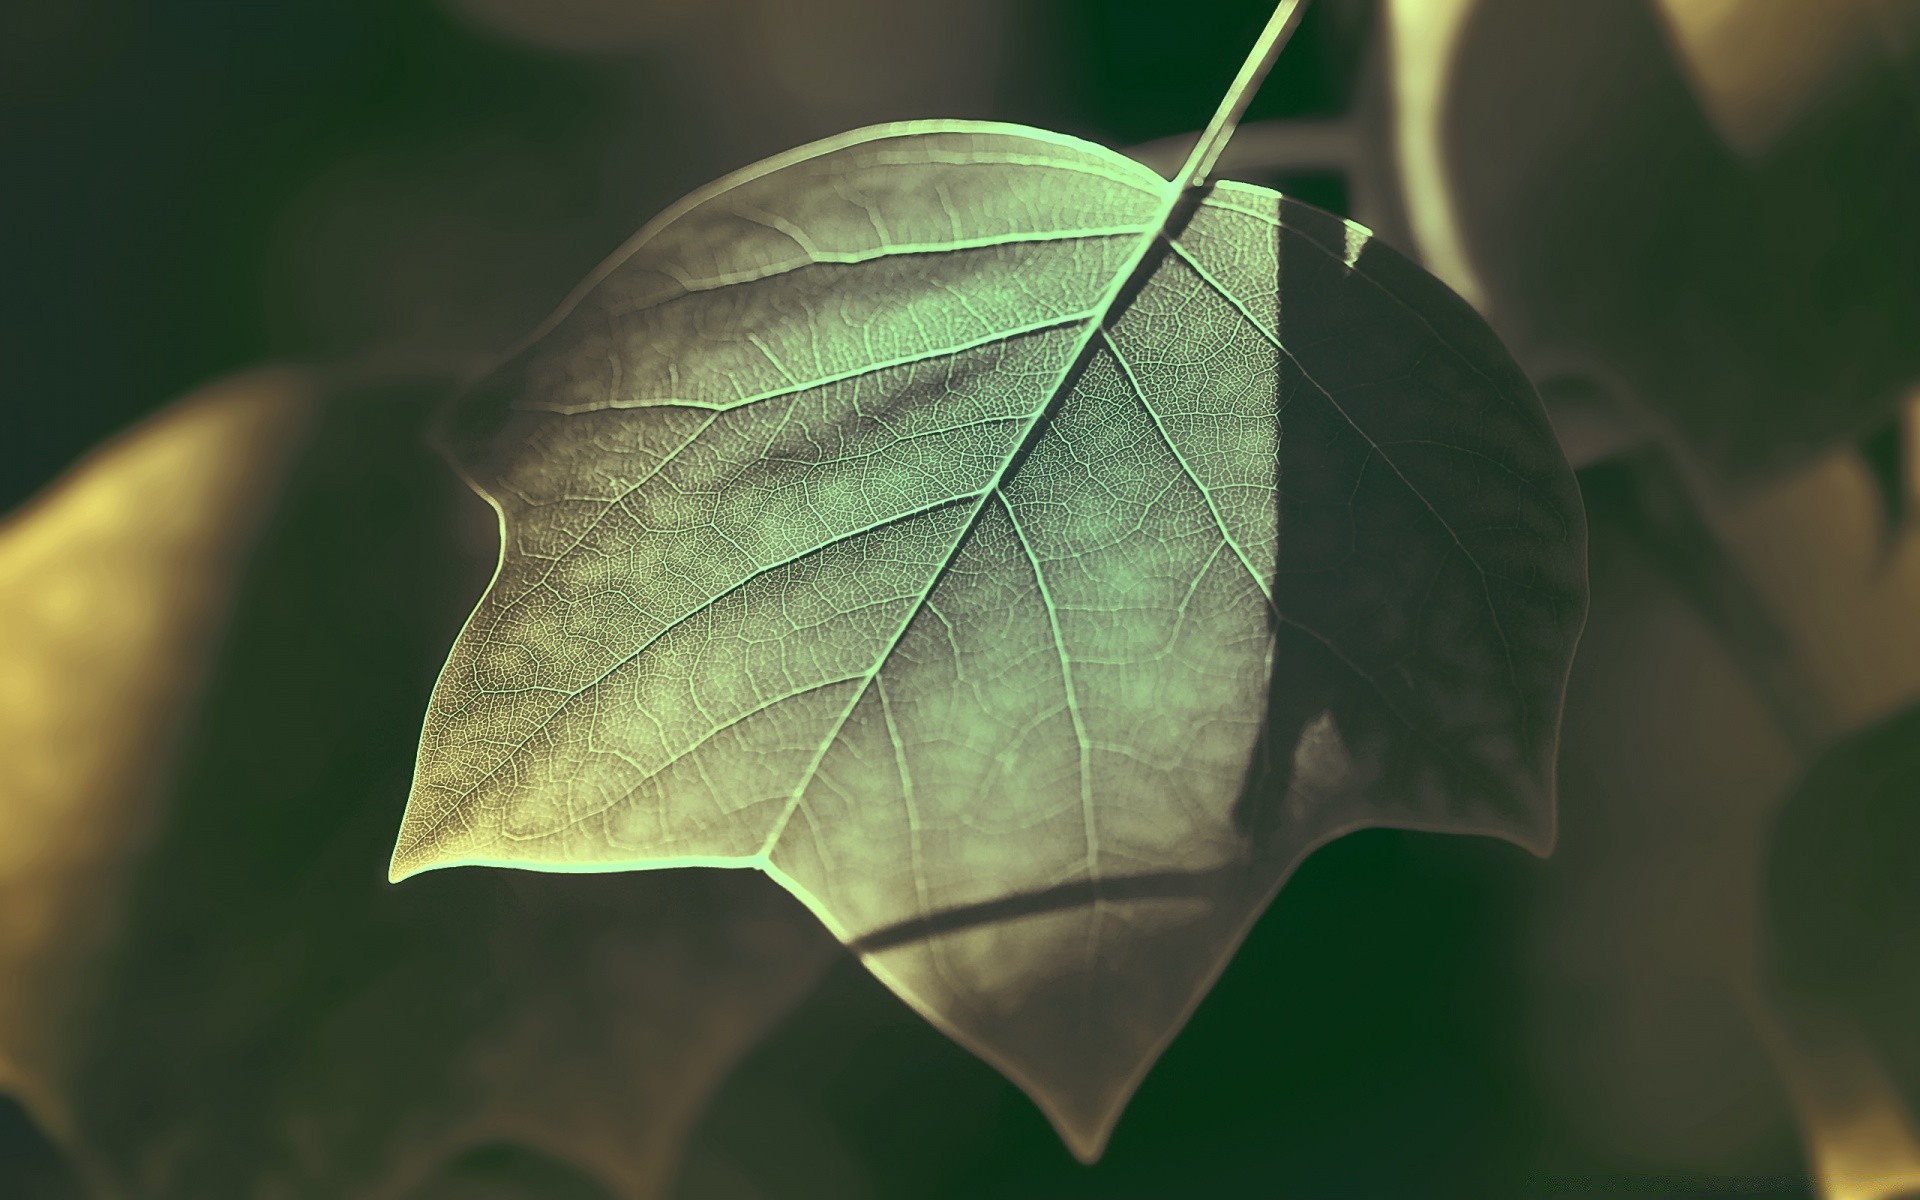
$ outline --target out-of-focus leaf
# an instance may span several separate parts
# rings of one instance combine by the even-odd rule
[[[1639,558],[1688,603],[1751,683],[1790,743],[1803,750],[1817,746],[1832,733],[1830,713],[1811,682],[1798,645],[1755,586],[1745,564],[1728,547],[1710,498],[1703,502],[1698,478],[1662,446],[1646,445],[1589,468],[1582,482],[1586,494],[1603,496],[1617,529],[1636,543]]]
[[[1014,126],[929,122],[858,132],[781,156],[693,195],[633,240],[526,351],[465,398],[454,435],[458,459],[504,515],[502,567],[451,656],[429,713],[394,874],[476,862],[591,871],[699,864],[761,867],[788,884],[902,996],[1029,1091],[1082,1156],[1097,1154],[1125,1101],[1294,864],[1323,841],[1367,824],[1494,834],[1543,851],[1552,839],[1551,779],[1560,692],[1584,607],[1583,530],[1577,495],[1533,392],[1469,308],[1362,229],[1259,188],[1222,182],[1187,209],[1169,182],[1101,147]]]
[[[627,878],[447,876],[398,892],[381,878],[392,822],[404,795],[416,721],[443,647],[488,568],[485,510],[435,462],[418,435],[430,388],[330,389],[313,432],[290,463],[255,385],[229,385],[141,430],[18,522],[15,543],[47,547],[16,593],[58,615],[111,614],[130,600],[168,611],[173,588],[199,598],[198,624],[175,617],[179,637],[122,638],[125,661],[47,672],[44,703],[80,711],[100,745],[127,745],[124,768],[65,780],[58,810],[108,846],[85,855],[36,854],[34,890],[10,892],[7,913],[43,914],[52,938],[73,929],[69,960],[6,973],[0,997],[36,1004],[32,1046],[58,1049],[57,1061],[23,1073],[22,1090],[106,1194],[148,1198],[401,1196],[427,1184],[442,1164],[477,1146],[527,1146],[629,1197],[656,1196],[671,1178],[685,1131],[731,1062],[804,992],[837,951],[801,908],[763,880],[714,872]],[[64,897],[77,886],[112,899],[111,919],[94,930]],[[3,735],[36,745],[40,708],[10,714]],[[94,512],[103,532],[89,539],[78,524],[33,533],[68,510]],[[226,529],[251,526],[272,518],[243,566]],[[52,634],[9,649],[8,667],[55,643]],[[154,729],[185,733],[172,754],[156,753]],[[96,761],[84,742],[71,743],[69,772]],[[88,701],[88,685],[149,679]],[[225,504],[186,505],[226,480]],[[78,510],[68,498],[97,493],[113,501]],[[317,385],[295,378],[281,386],[310,397]],[[180,681],[207,680],[198,704]]]
[[[1758,160],[1822,104],[1845,99],[1865,75],[1888,70],[1905,72],[1920,84],[1920,5],[1910,0],[1843,0],[1813,5],[1796,0],[1654,0],[1693,91],[1719,136],[1733,149]]]
[[[1783,1067],[1793,1082],[1819,1175],[1831,1200],[1904,1200],[1920,1191],[1920,936],[1920,755],[1920,707],[1913,707],[1863,730],[1824,753],[1794,789],[1773,832],[1767,882],[1770,994],[1780,1009],[1777,1040]]]
[[[1771,1060],[1787,1061],[1797,1103],[1835,1117],[1842,1102],[1804,1098],[1860,1076],[1853,1059],[1884,1069],[1844,1045],[1855,1034],[1826,1016],[1783,1008],[1765,980],[1768,860],[1853,836],[1855,852],[1820,851],[1831,879],[1799,889],[1831,919],[1890,911],[1885,901],[1843,890],[1874,871],[1891,881],[1901,872],[1869,864],[1868,845],[1904,864],[1912,841],[1893,831],[1873,838],[1842,814],[1859,806],[1868,777],[1819,767],[1822,801],[1792,787],[1828,738],[1877,722],[1920,696],[1920,539],[1910,530],[1889,542],[1879,491],[1855,451],[1842,447],[1768,484],[1729,489],[1706,479],[1687,481],[1730,577],[1745,581],[1779,639],[1780,671],[1759,673],[1727,652],[1742,648],[1723,608],[1686,595],[1682,570],[1646,555],[1648,539],[1625,522],[1610,468],[1585,475],[1594,525],[1595,609],[1570,688],[1562,779],[1564,840],[1542,888],[1537,950],[1543,1002],[1538,1024],[1546,1081],[1587,1142],[1607,1161],[1637,1160],[1675,1171],[1726,1173],[1764,1168],[1784,1114]],[[1830,812],[1841,827],[1821,834],[1789,827],[1818,820]],[[1801,679],[1789,712],[1768,693]],[[1800,937],[1805,947],[1834,946],[1832,932]]]
[[[1880,483],[1857,449],[1843,446],[1764,487],[1726,491],[1707,489],[1706,498],[1720,537],[1786,632],[1835,729],[1854,729],[1920,698],[1920,526],[1891,527]],[[1920,433],[1920,394],[1913,396],[1901,415],[1907,439]],[[1909,459],[1899,485],[1908,498],[1920,497],[1920,465]]]
[[[1920,169],[1920,112],[1913,54],[1896,41],[1915,6],[1892,2],[1864,26],[1856,4],[1727,3],[1725,38],[1675,34],[1651,0],[1603,4],[1566,0],[1395,0],[1396,145],[1410,224],[1424,262],[1477,303],[1535,379],[1563,375],[1594,380],[1723,473],[1740,477],[1786,468],[1877,425],[1920,374]],[[1766,117],[1765,152],[1750,156],[1723,141],[1698,91],[1700,62],[1718,79],[1739,75],[1728,56],[1764,49],[1761,26],[1787,6],[1822,35],[1797,37],[1824,83],[1801,90],[1798,105]]]
[[[1444,120],[1457,44],[1478,0],[1385,0],[1380,35],[1385,38],[1384,67],[1377,82],[1387,101],[1373,104],[1371,114],[1386,128],[1362,131],[1357,135],[1392,139],[1391,165],[1407,247],[1418,260],[1481,311],[1487,311],[1487,294],[1462,239],[1462,224],[1444,153]]]
[[[1915,1120],[1910,1102],[1888,1076],[1886,1062],[1853,1028],[1800,1015],[1776,1019],[1772,1042],[1781,1071],[1789,1079],[1811,1169],[1811,1179],[1821,1200],[1913,1200],[1920,1195],[1920,1123]]]
[[[1794,1173],[1790,1115],[1762,1041],[1749,1016],[1757,969],[1758,892],[1766,830],[1801,760],[1751,677],[1690,599],[1645,553],[1632,525],[1632,500],[1610,486],[1616,476],[1603,470],[1585,476],[1592,533],[1593,609],[1569,686],[1560,780],[1562,839],[1534,897],[1530,945],[1534,998],[1530,1027],[1542,1099],[1588,1159],[1555,1165],[1564,1172],[1629,1166],[1670,1177],[1761,1180]]]
[[[272,508],[316,399],[311,381],[291,373],[259,373],[213,386],[101,450],[0,528],[0,983],[0,1088],[22,1095],[42,1122],[62,1137],[72,1130],[65,1103],[87,970],[121,932],[128,872],[154,838],[165,777],[199,694],[248,549]]]

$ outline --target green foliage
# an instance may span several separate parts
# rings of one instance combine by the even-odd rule
[[[1227,183],[1192,195],[1112,151],[1018,126],[941,122],[865,130],[778,157],[695,194],[647,228],[519,355],[463,398],[449,428],[456,460],[503,514],[501,570],[456,645],[433,700],[393,873],[480,862],[589,872],[698,864],[761,867],[792,889],[898,993],[1029,1091],[1083,1157],[1097,1154],[1122,1105],[1290,870],[1326,839],[1369,824],[1499,835],[1543,852],[1552,841],[1552,777],[1562,686],[1585,606],[1584,528],[1572,479],[1530,387],[1471,309],[1361,228],[1259,188]]]

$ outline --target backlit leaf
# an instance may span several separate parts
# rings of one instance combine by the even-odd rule
[[[593,872],[696,864],[759,867],[787,884],[903,998],[1029,1090],[1080,1155],[1097,1155],[1127,1098],[1295,863],[1328,838],[1367,825],[1495,834],[1543,852],[1551,842],[1553,762],[1564,676],[1584,609],[1584,527],[1571,478],[1531,388],[1468,306],[1361,228],[1257,187],[1221,182],[1192,198],[1137,163],[1085,142],[1013,126],[938,121],[858,131],[769,160],[689,197],[622,249],[527,348],[465,396],[449,426],[456,459],[503,515],[503,561],[436,687],[392,872],[486,863]]]

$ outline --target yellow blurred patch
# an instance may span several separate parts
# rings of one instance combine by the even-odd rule
[[[1823,97],[1877,58],[1899,55],[1906,38],[1920,30],[1920,4],[1904,0],[1659,0],[1657,6],[1693,90],[1717,132],[1733,150],[1749,157],[1761,157]]]
[[[1848,449],[1829,453],[1806,468],[1761,489],[1716,503],[1718,530],[1793,643],[1803,667],[1836,729],[1854,728],[1920,698],[1920,525],[1889,533],[1871,476],[1859,455]],[[1910,444],[1920,444],[1920,393],[1907,402],[1905,435]],[[1920,473],[1911,468],[1905,482],[1910,510],[1920,511]]]
[[[0,870],[0,1089],[15,1092],[58,1138],[68,1125],[58,1103],[66,1028],[83,995],[91,953],[111,939],[125,869],[157,823],[168,754],[193,709],[251,543],[264,522],[316,402],[313,385],[297,373],[270,370],[208,386],[96,452],[0,526]]]

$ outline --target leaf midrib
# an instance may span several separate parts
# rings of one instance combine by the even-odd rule
[[[1142,271],[1157,243],[1167,238],[1167,229],[1189,191],[1186,179],[1166,184],[1157,218],[1149,224],[1123,268],[1117,271],[1100,303],[1090,309],[1080,339],[1048,391],[1046,403],[1040,406],[973,504],[973,508],[928,581],[858,687],[810,761],[754,859],[771,865],[771,856],[822,764],[874,681],[884,669],[979,526],[988,503],[1041,436],[1058,409],[1071,381],[1082,371],[1099,332],[1114,313],[1117,304]]]

